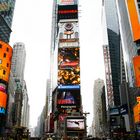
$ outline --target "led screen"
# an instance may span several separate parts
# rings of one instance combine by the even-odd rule
[[[75,118],[77,119],[71,118],[73,119],[67,119],[66,122],[67,126],[66,127],[68,131],[75,131],[84,130],[85,128],[85,120],[83,119],[79,119]]]
[[[59,90],[57,94],[57,107],[60,108],[76,108],[80,106],[80,90]]]
[[[7,94],[1,91],[0,92],[0,107],[5,108],[6,108],[7,98]]]
[[[135,56],[133,59],[133,63],[135,75],[135,83],[136,87],[140,87],[140,56]]]
[[[79,48],[59,48],[58,55],[58,84],[62,84],[66,85],[71,84],[80,84],[80,74],[79,57]]]
[[[133,35],[134,41],[140,40],[140,23],[138,15],[139,11],[137,11],[137,9],[136,5],[135,0],[127,0],[127,3],[129,15],[131,24],[132,31]]]

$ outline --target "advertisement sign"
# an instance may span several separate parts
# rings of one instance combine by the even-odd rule
[[[6,92],[6,85],[2,83],[0,83],[0,91],[5,92]]]
[[[57,4],[60,5],[71,5],[76,4],[76,1],[78,0],[57,0]]]
[[[138,104],[134,106],[133,110],[134,116],[134,121],[135,123],[139,123],[140,121],[140,104],[138,102]]]
[[[77,85],[75,84],[80,84],[80,69],[78,66],[77,68],[73,70],[74,69],[62,70],[58,70],[58,82],[59,86],[60,84],[65,85],[75,85],[73,84]]]
[[[69,44],[71,43],[75,44],[74,43],[76,44],[76,41],[79,45],[79,30],[78,26],[79,28],[78,21],[76,20],[62,20],[58,23],[59,27],[59,41],[60,43],[64,43],[68,42]],[[62,47],[61,45],[60,47]]]
[[[135,56],[133,59],[133,63],[135,76],[135,83],[136,87],[140,87],[140,56]]]
[[[85,127],[85,122],[84,118],[79,119],[77,118],[67,118],[66,121],[66,127],[67,131],[84,131]]]
[[[0,49],[0,61],[1,59],[0,68],[0,79],[6,81],[8,84],[10,72],[11,60],[12,54],[12,50],[11,45],[10,47],[7,43],[0,41],[0,43],[2,46]]]
[[[136,0],[127,0],[127,5],[130,19],[132,31],[133,36],[133,40],[135,41],[140,40],[140,23],[138,13],[140,12],[136,9],[138,9],[136,4],[135,1]]]
[[[58,66],[59,68],[57,69],[75,69],[79,68],[79,48],[59,48],[58,51]]]
[[[58,88],[60,90],[67,90],[65,89],[70,90],[80,90],[80,85],[59,85]]]
[[[6,112],[5,108],[1,107],[0,108],[0,114],[5,114]]]
[[[78,5],[58,5],[58,21],[56,22],[59,22],[59,20],[66,19],[78,19]]]
[[[59,39],[59,48],[72,48],[79,47],[79,39]]]
[[[0,92],[0,107],[5,108],[6,108],[7,100],[7,94],[1,91]]]
[[[58,84],[61,85],[59,84],[67,85],[76,84],[80,84],[80,74],[79,57],[79,48],[59,48],[58,53]]]
[[[60,108],[75,108],[80,106],[80,91],[78,90],[58,90],[57,97],[57,107]]]

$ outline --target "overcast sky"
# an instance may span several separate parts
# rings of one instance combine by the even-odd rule
[[[13,21],[12,31],[10,44],[12,47],[15,42],[22,42],[25,44],[26,52],[25,77],[25,81],[26,81],[29,98],[30,110],[30,126],[34,127],[37,123],[37,119],[40,114],[45,103],[46,87],[46,82],[49,77],[50,52],[51,36],[52,5],[53,0],[21,0],[16,2]],[[104,78],[104,73],[102,43],[101,17],[101,0],[79,0],[80,10],[79,16],[80,36],[80,46],[81,50],[80,54],[81,72],[81,86],[83,105],[84,111],[91,112],[87,119],[88,123],[88,126],[91,125],[91,120],[93,116],[93,90],[94,80],[98,78]]]

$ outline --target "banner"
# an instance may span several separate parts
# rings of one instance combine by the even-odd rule
[[[140,56],[135,56],[133,59],[133,63],[135,76],[135,83],[136,87],[140,87]]]
[[[136,10],[138,9],[136,4],[135,1],[136,0],[127,0],[127,3],[129,15],[131,24],[132,32],[133,36],[133,40],[135,41],[140,40],[140,23],[138,13],[139,15],[139,11]]]

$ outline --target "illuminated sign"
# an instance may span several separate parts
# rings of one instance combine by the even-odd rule
[[[6,112],[4,108],[0,107],[0,114],[5,114]]]
[[[76,0],[57,0],[57,4],[62,5],[71,5],[76,3],[74,1]]]
[[[85,120],[83,119],[71,118],[70,120],[70,118],[66,120],[66,123],[67,127],[66,125],[67,131],[80,131],[85,129]]]
[[[135,3],[135,0],[127,0],[127,3],[129,15],[130,19],[131,25],[133,36],[133,40],[135,41],[140,40],[140,24],[138,14],[139,11],[137,11],[137,7]]]
[[[0,49],[0,59],[2,60],[0,64],[0,79],[1,79],[7,82],[8,84],[10,72],[11,66],[10,68],[11,65],[12,51],[11,45],[10,47],[7,43],[0,41],[0,45],[2,45],[2,47]]]
[[[133,59],[133,63],[135,76],[135,83],[136,87],[140,87],[140,56],[135,56]]]
[[[80,106],[80,90],[71,90],[65,89],[67,90],[58,90],[57,95],[57,107],[60,108],[75,108]]]
[[[79,11],[77,10],[60,10],[59,9],[58,14],[65,14],[76,13]]]
[[[62,85],[58,86],[58,89],[62,90],[65,89],[72,89],[70,90],[74,89],[72,90],[76,89],[80,89],[80,85]]]
[[[1,91],[0,92],[0,107],[6,108],[7,100],[7,94]]]
[[[138,104],[134,106],[133,110],[134,114],[134,121],[135,123],[139,123],[140,121],[140,104],[138,102]]]
[[[140,96],[139,96],[137,97],[136,98],[137,102],[140,103]]]

